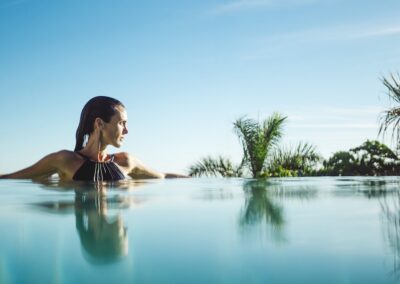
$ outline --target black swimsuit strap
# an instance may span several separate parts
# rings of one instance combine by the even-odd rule
[[[91,160],[89,157],[79,152],[74,152],[76,153],[82,157],[86,160]],[[109,155],[110,157],[110,159],[106,162],[114,162],[115,155],[113,154]],[[94,162],[96,162],[95,160]]]

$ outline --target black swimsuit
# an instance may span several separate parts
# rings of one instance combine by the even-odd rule
[[[86,156],[78,152],[75,152],[84,158],[85,160],[81,167],[76,171],[73,177],[73,180],[78,181],[114,181],[121,180],[125,179],[125,176],[118,167],[114,161],[114,155],[111,155],[111,159],[106,162],[98,162],[91,160]]]

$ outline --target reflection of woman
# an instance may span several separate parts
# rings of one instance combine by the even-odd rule
[[[80,187],[75,187],[75,201],[43,201],[36,204],[41,208],[51,213],[66,213],[73,210],[75,214],[76,226],[85,259],[92,263],[98,264],[114,262],[120,259],[128,254],[128,241],[127,230],[124,226],[123,221],[120,215],[110,215],[109,208],[120,209],[127,208],[136,203],[134,199],[122,195],[114,198],[107,196],[107,190],[100,182],[99,184],[87,185]],[[60,190],[68,190],[71,188],[59,187],[54,187]]]
[[[125,152],[116,153],[111,155],[107,154],[106,147],[109,145],[119,148],[125,136],[128,132],[127,125],[127,113],[123,104],[119,101],[109,97],[99,96],[93,98],[87,102],[82,111],[79,124],[76,133],[76,145],[74,151],[64,150],[47,155],[35,164],[27,168],[10,174],[0,175],[0,178],[29,178],[36,179],[47,178],[54,174],[58,174],[61,180],[106,181],[122,180],[129,176],[133,178],[156,178],[183,177],[183,175],[159,173],[143,165],[139,160]]]
[[[111,220],[107,217],[107,200],[100,195],[90,197],[77,193],[75,203],[76,228],[78,232],[82,246],[84,250],[86,258],[91,262],[98,263],[105,263],[117,260],[124,256],[126,256],[128,252],[128,246],[127,231],[123,224],[121,217],[117,216]]]

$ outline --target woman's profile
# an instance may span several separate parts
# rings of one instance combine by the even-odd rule
[[[126,134],[128,134],[127,123],[127,113],[124,105],[118,100],[110,97],[102,96],[98,96],[89,100],[82,110],[78,127],[76,133],[76,143],[74,151],[64,150],[49,154],[31,166],[21,170],[8,174],[0,175],[0,178],[21,179],[44,179],[57,173],[61,181],[113,181],[122,180],[128,178],[162,178],[185,177],[184,175],[161,173],[144,166],[140,161],[131,155],[125,152],[121,152],[113,154],[107,154],[106,148],[109,144],[119,149]]]

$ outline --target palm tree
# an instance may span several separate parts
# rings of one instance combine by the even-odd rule
[[[230,159],[219,156],[215,158],[209,156],[202,159],[189,168],[189,176],[211,176],[234,177],[242,177],[246,167],[254,178],[261,177],[265,170],[266,160],[279,141],[282,135],[282,130],[283,124],[286,118],[277,113],[275,113],[261,123],[249,118],[242,117],[234,122],[234,131],[238,136],[243,148],[243,157],[240,165],[234,165]]]
[[[273,147],[277,145],[282,135],[282,130],[283,124],[287,117],[284,117],[277,113],[275,113],[261,123],[251,119],[242,117],[234,122],[234,129],[242,145],[244,155],[243,157],[242,164],[247,165],[253,177],[257,178],[261,176],[263,172],[267,156],[270,154]]]
[[[381,125],[379,130],[379,134],[384,134],[390,126],[394,129],[393,130],[392,138],[395,138],[398,149],[400,146],[400,77],[398,73],[397,78],[391,73],[390,79],[385,78],[384,77],[382,81],[384,85],[388,90],[388,94],[390,99],[396,103],[397,105],[384,111],[381,118]]]

